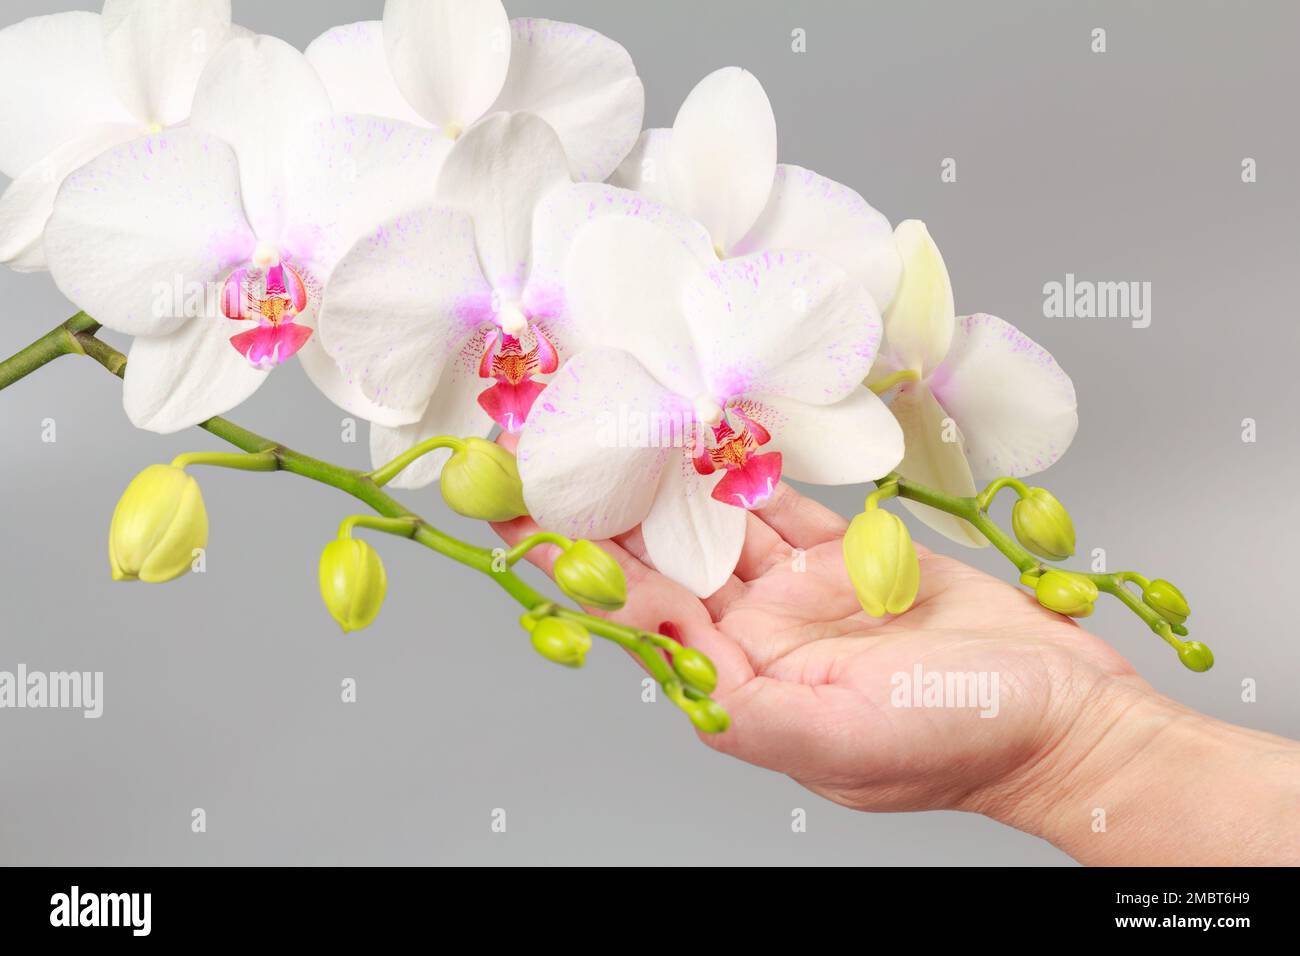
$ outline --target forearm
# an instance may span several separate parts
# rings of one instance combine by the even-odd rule
[[[1051,748],[999,799],[991,799],[984,811],[1000,821],[1045,838],[1086,865],[1300,865],[1300,743],[1228,724],[1187,709],[1147,689],[1119,683],[1088,721],[1083,721]]]

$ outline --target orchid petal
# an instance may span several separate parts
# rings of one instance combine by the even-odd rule
[[[139,131],[128,125],[112,124],[88,127],[81,136],[66,143],[16,177],[0,197],[0,260],[19,271],[33,271],[47,267],[43,246],[43,232],[60,185],[68,174],[107,149],[136,137]]]
[[[507,74],[511,52],[510,24],[500,0],[387,0],[383,17],[383,35],[389,64],[394,80],[409,104],[429,122],[454,135],[481,118],[499,94]]]
[[[656,202],[668,205],[672,205],[672,194],[668,179],[668,153],[673,130],[660,128],[644,130],[633,147],[608,180],[611,185],[635,191]]]
[[[383,24],[379,21],[362,21],[332,28],[319,36],[308,45],[305,55],[319,75],[337,112],[378,115],[421,126],[428,126],[427,122],[407,101],[398,88],[388,64],[383,35]]]
[[[426,407],[416,421],[399,427],[388,427],[373,423],[370,432],[370,451],[374,466],[378,468],[425,439],[440,435],[451,435],[463,437],[486,437],[494,424],[477,402],[477,395],[483,384],[470,364],[462,361],[454,364],[445,371]],[[391,483],[392,488],[422,488],[438,478],[442,468],[450,454],[450,450],[439,450],[420,457],[400,473]]]
[[[675,205],[707,227],[716,245],[726,254],[754,225],[769,199],[775,173],[777,150],[776,126],[771,104],[755,76],[735,66],[709,73],[688,95],[675,118],[668,154],[668,180]]]
[[[602,184],[583,182],[551,190],[537,207],[533,220],[532,258],[526,298],[548,297],[551,301],[537,309],[569,354],[604,340],[603,332],[614,331],[615,335],[608,344],[618,344],[618,334],[624,327],[623,323],[610,323],[606,317],[592,319],[604,330],[601,334],[587,335],[569,312],[565,273],[576,238],[590,222],[606,217],[634,219],[666,230],[702,264],[715,261],[707,234],[700,225],[668,207],[651,202],[639,193]]]
[[[816,404],[828,404],[841,400],[858,387],[870,368],[881,338],[881,324],[874,302],[864,288],[830,260],[802,252],[768,252],[716,263],[710,277],[727,299],[727,309],[716,318],[710,309],[696,309],[688,298],[687,306],[711,394],[717,401],[762,392]]]
[[[133,342],[124,379],[123,402],[130,421],[139,428],[166,434],[190,427],[233,408],[253,394],[268,374],[267,369],[256,367],[231,344],[231,337],[245,329],[245,325],[220,318],[205,317],[190,320],[176,331],[164,336],[139,336]]]
[[[243,201],[249,221],[260,240],[276,243],[287,220],[288,182],[300,145],[299,136],[304,125],[330,116],[332,108],[323,84],[302,53],[283,41],[268,35],[231,40],[214,56],[200,80],[194,98],[191,126],[229,142],[238,157]]]
[[[642,525],[643,538],[648,556],[658,571],[702,597],[715,593],[727,580],[737,565],[744,541],[747,518],[746,509],[717,501],[710,494],[716,479],[699,476],[683,455],[674,457],[665,468],[651,508]]]
[[[434,202],[436,176],[452,145],[435,130],[375,116],[335,115],[301,128],[295,138],[292,180],[289,184],[288,223],[283,236],[283,249],[308,268],[319,282],[325,283],[335,264],[355,242],[386,220]]]
[[[807,251],[829,258],[868,289],[880,310],[886,309],[892,300],[901,274],[902,265],[889,221],[852,189],[798,166],[778,165],[771,194],[757,222],[730,252],[738,256],[761,251],[783,249]]]
[[[345,378],[357,384],[368,399],[404,416],[415,417],[425,409],[446,363],[459,356],[469,335],[487,320],[490,291],[484,283],[474,250],[472,223],[464,212],[435,205],[391,219],[357,242],[335,267],[323,293],[318,323],[325,351],[337,362]]]
[[[541,200],[550,190],[569,183],[568,161],[557,135],[542,119],[527,113],[494,113],[473,126],[455,145],[445,161],[436,187],[440,202],[465,209],[472,216],[477,247],[484,273],[495,288],[517,293],[529,268],[533,213]]]
[[[320,335],[316,334],[308,339],[297,354],[299,362],[314,385],[329,399],[349,414],[378,425],[394,427],[406,424],[419,418],[420,410],[402,412],[384,407],[370,400],[355,381],[349,380],[321,344]]]
[[[761,508],[769,501],[781,479],[783,459],[781,452],[767,452],[749,456],[740,466],[726,470],[711,492],[711,497],[718,502],[746,510]]]
[[[602,217],[584,226],[575,236],[565,275],[570,318],[579,341],[586,345],[622,348],[636,355],[645,369],[664,386],[689,399],[703,392],[707,381],[700,375],[699,359],[692,328],[706,329],[724,320],[726,304],[718,290],[710,283],[699,255],[672,230],[638,218]],[[687,309],[699,314],[688,321]]]
[[[240,200],[238,163],[232,150],[222,142],[191,129],[178,129],[132,141],[106,152],[66,177],[45,230],[45,252],[53,279],[66,296],[108,328],[134,335],[161,335],[176,330],[185,321],[191,289],[219,284],[234,266],[246,261],[256,243],[244,218]]]
[[[944,359],[952,339],[955,313],[951,284],[942,256],[923,223],[918,220],[905,220],[895,228],[895,238],[902,261],[902,274],[894,299],[884,315],[886,345],[899,368],[915,370],[925,376]]]
[[[516,450],[524,497],[530,513],[542,528],[572,537],[601,538],[629,530],[644,518],[651,507],[665,462],[682,454],[672,443],[682,441],[684,404],[661,386],[633,356],[615,349],[593,349],[568,360],[535,403]]]
[[[962,446],[961,435],[955,424],[922,382],[904,388],[892,401],[889,406],[904,431],[905,452],[897,470],[904,477],[953,496],[968,497],[976,494],[975,482]],[[902,499],[903,505],[924,523],[955,542],[971,547],[984,547],[988,542],[967,522],[924,504]]]
[[[0,173],[15,179],[58,148],[87,134],[90,127],[101,124],[137,124],[129,112],[120,104],[109,89],[98,14],[78,11],[33,17],[0,30]]]
[[[947,358],[930,377],[928,383],[934,395],[960,428],[974,472],[983,477],[1007,476],[1022,477],[1042,471],[1059,459],[1073,440],[1078,424],[1075,390],[1069,377],[1048,352],[1007,322],[992,315],[978,314],[959,318]]]
[[[620,44],[584,26],[543,19],[522,18],[511,21],[512,37],[508,74],[491,111],[528,112],[541,117],[555,130],[568,156],[573,177],[578,180],[604,181],[626,156],[639,136],[644,110],[644,90],[630,56]]]
[[[231,26],[231,0],[105,0],[101,20],[104,56],[112,87],[123,104],[145,125],[171,126],[188,117],[197,82],[207,63],[227,39]]]
[[[858,388],[846,398],[831,405],[812,405],[773,395],[756,395],[740,408],[768,430],[772,437],[770,448],[784,454],[784,475],[794,480],[826,485],[859,484],[880,478],[898,466],[904,455],[904,436],[896,418],[878,397],[866,388]]]

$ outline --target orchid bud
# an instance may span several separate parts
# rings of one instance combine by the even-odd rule
[[[1162,579],[1157,579],[1150,582],[1143,592],[1143,601],[1167,621],[1175,625],[1183,625],[1190,613],[1188,603],[1180,590],[1171,583]]]
[[[1075,533],[1069,513],[1046,488],[1032,487],[1014,505],[1012,513],[1013,530],[1020,543],[1034,554],[1051,561],[1061,561],[1073,555],[1075,547]]]
[[[608,611],[617,610],[626,603],[627,595],[626,579],[620,566],[608,553],[590,541],[583,539],[575,542],[556,558],[553,569],[553,576],[560,589],[570,598],[586,606]]]
[[[696,728],[705,733],[712,734],[725,732],[730,724],[729,716],[724,708],[713,700],[712,699],[686,700],[681,705]]]
[[[1059,613],[1078,618],[1086,617],[1092,613],[1099,592],[1094,582],[1087,578],[1072,572],[1057,570],[1048,570],[1039,577],[1036,586],[1036,596],[1042,606]]]
[[[574,668],[583,667],[585,655],[592,645],[591,637],[585,628],[576,622],[563,618],[548,616],[536,621],[532,626],[531,639],[534,649],[543,657],[558,664]]]
[[[1206,672],[1213,666],[1214,658],[1210,648],[1201,642],[1184,642],[1178,650],[1178,655],[1184,666],[1195,672]]]
[[[321,594],[328,611],[345,633],[367,627],[375,620],[382,606],[386,593],[386,574],[381,558],[375,549],[363,540],[346,537],[331,541],[322,551],[319,564],[319,582]]]
[[[675,673],[687,684],[699,691],[706,694],[712,693],[717,685],[717,674],[714,665],[707,656],[695,649],[682,647],[672,653],[672,666]]]
[[[197,481],[182,469],[171,465],[155,464],[146,468],[132,479],[117,504],[111,522],[109,546],[110,568],[114,580],[140,580],[152,583],[168,581],[181,575],[191,568],[195,550],[206,547],[208,531],[207,515]]]
[[[440,480],[443,497],[452,510],[467,517],[488,521],[506,521],[527,514],[515,456],[497,443],[476,437],[463,439],[461,447],[455,450],[443,467]]]
[[[858,600],[869,615],[879,618],[886,613],[897,614],[907,610],[915,600],[920,580],[919,560],[907,528],[899,517],[890,512],[873,507],[854,517],[843,539],[844,560]]]

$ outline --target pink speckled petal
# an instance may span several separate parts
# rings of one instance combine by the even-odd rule
[[[977,314],[958,318],[949,355],[929,378],[930,389],[964,434],[967,454],[975,475],[990,478],[1003,475],[1022,477],[1042,471],[1059,459],[1071,443],[1078,426],[1076,398],[1072,382],[1048,351],[1005,321],[992,315]]]
[[[582,353],[565,363],[535,402],[516,451],[525,500],[532,515],[543,528],[573,537],[602,538],[628,530],[647,516],[666,460],[683,456],[683,435],[690,406],[665,390],[632,355],[613,349],[596,349]]]
[[[201,297],[209,283],[220,283],[234,266],[246,262],[255,244],[241,205],[238,168],[234,152],[222,141],[185,127],[137,139],[105,152],[66,177],[45,230],[45,252],[52,277],[64,295],[108,328],[134,335],[163,335],[178,329],[189,317],[187,303],[196,288]]]
[[[635,354],[643,367],[665,387],[689,399],[701,394],[706,387],[693,328],[709,328],[724,322],[725,301],[719,289],[709,280],[706,264],[674,231],[636,216],[603,216],[578,230],[565,271],[565,286],[569,304],[569,319],[583,348],[603,347],[620,348]]]
[[[334,359],[346,380],[357,385],[367,399],[413,420],[425,410],[445,366],[459,356],[468,337],[487,320],[480,305],[491,298],[474,250],[472,225],[466,212],[433,205],[387,221],[361,238],[336,266],[324,290],[317,324],[325,351]]]
[[[718,401],[764,392],[816,405],[840,401],[861,383],[870,368],[881,339],[881,324],[877,308],[865,288],[828,259],[801,252],[767,252],[717,263],[710,272],[711,286],[726,299],[722,313],[695,307],[694,299],[687,297],[686,309],[711,395]]]
[[[524,303],[532,315],[546,316],[549,328],[556,333],[558,346],[569,355],[592,344],[620,344],[618,337],[626,324],[599,313],[588,315],[595,325],[578,322],[568,308],[565,272],[576,237],[588,224],[604,218],[630,219],[652,224],[665,231],[700,265],[699,272],[716,261],[707,232],[696,222],[633,191],[595,183],[578,183],[550,191],[538,206],[533,222],[532,264]],[[633,261],[629,268],[644,275],[646,270]],[[585,272],[579,263],[574,272]]]
[[[880,311],[886,309],[892,300],[901,274],[901,261],[888,220],[852,189],[798,166],[778,165],[771,195],[757,223],[731,252],[740,255],[769,250],[801,250],[821,255],[834,262],[867,287]]]

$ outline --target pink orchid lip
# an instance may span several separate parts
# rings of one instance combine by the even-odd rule
[[[311,329],[293,320],[306,309],[308,302],[307,286],[298,270],[283,261],[263,269],[247,265],[234,270],[227,278],[222,288],[221,311],[227,318],[237,321],[257,321],[258,327],[235,335],[230,338],[230,344],[253,365],[260,368],[272,368],[284,362],[302,348],[312,334]]]
[[[711,497],[723,503],[750,510],[762,507],[771,497],[782,474],[782,456],[780,452],[757,453],[760,447],[771,441],[770,433],[737,405],[729,405],[724,409],[721,421],[711,426],[714,444],[710,447],[698,440],[691,456],[694,466],[699,475],[710,475],[720,468],[726,472],[711,491]]]
[[[553,373],[559,366],[558,354],[553,344],[541,328],[530,320],[525,331],[532,339],[532,346],[525,350],[525,339],[510,334],[502,329],[494,329],[489,335],[479,363],[478,375],[495,382],[478,396],[478,404],[507,432],[516,433],[522,428],[535,401],[546,386],[533,377]]]

